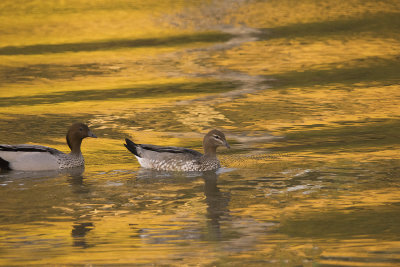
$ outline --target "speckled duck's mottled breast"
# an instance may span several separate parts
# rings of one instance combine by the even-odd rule
[[[59,168],[62,169],[78,167],[83,166],[85,162],[82,154],[77,155],[69,154],[58,154],[60,155],[56,155],[57,161],[58,165],[59,163]]]
[[[141,166],[145,168],[158,170],[169,171],[204,171],[215,170],[221,167],[218,159],[212,159],[214,160],[208,159],[207,160],[197,159],[188,160],[169,158],[171,159],[165,159],[161,160],[149,158],[143,158],[137,157],[138,160]]]

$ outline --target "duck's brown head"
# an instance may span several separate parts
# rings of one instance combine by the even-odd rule
[[[212,130],[206,134],[203,140],[203,145],[204,151],[206,155],[215,155],[217,147],[222,146],[226,146],[224,147],[230,148],[225,136],[221,131],[215,129],[213,130]]]
[[[89,137],[97,138],[97,136],[91,132],[89,128],[86,124],[80,123],[74,123],[69,129],[66,137],[67,143],[70,148],[72,153],[80,153],[80,149],[81,143],[84,138]]]

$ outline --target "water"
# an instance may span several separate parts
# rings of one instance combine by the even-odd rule
[[[66,152],[65,135],[68,126],[76,121],[87,122],[99,139],[83,140],[86,168],[64,172],[0,173],[0,265],[106,264],[137,265],[266,266],[396,266],[400,263],[399,129],[399,84],[400,6],[398,1],[170,1],[121,1],[27,2],[2,1],[0,5],[0,143],[33,143],[51,146]],[[136,160],[123,146],[124,138],[129,137],[137,142],[188,147],[201,151],[201,138],[211,127],[225,131],[232,148],[218,150],[224,168],[215,173],[165,173],[141,169]]]

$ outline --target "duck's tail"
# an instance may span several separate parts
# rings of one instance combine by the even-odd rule
[[[139,157],[140,157],[138,152],[137,149],[138,145],[129,139],[127,138],[125,139],[126,143],[126,144],[123,145],[130,151],[130,152]]]
[[[2,171],[6,171],[11,170],[10,165],[10,163],[2,158],[0,156],[0,172]]]

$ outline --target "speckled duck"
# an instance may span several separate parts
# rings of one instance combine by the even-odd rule
[[[79,167],[84,165],[84,159],[81,150],[81,145],[83,138],[90,137],[96,138],[97,136],[92,133],[88,127],[88,126],[82,123],[74,123],[69,129],[66,136],[67,143],[71,151],[68,155],[56,149],[44,146],[36,145],[29,145],[25,144],[19,145],[8,145],[0,144],[0,170],[38,171],[53,170]]]
[[[221,167],[218,159],[216,155],[216,151],[219,146],[223,146],[230,148],[229,144],[227,142],[224,134],[218,130],[212,130],[206,134],[203,140],[203,144],[204,154],[194,150],[180,147],[161,146],[142,144],[136,144],[129,139],[125,139],[126,142],[125,147],[135,155],[142,167],[150,169],[169,171],[204,171],[215,170]]]

